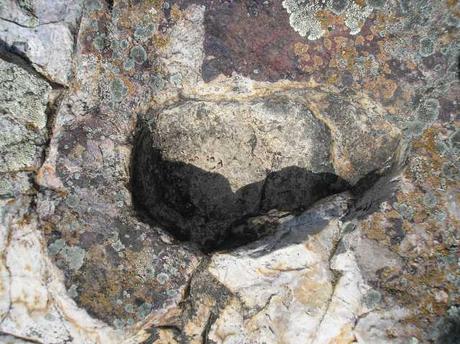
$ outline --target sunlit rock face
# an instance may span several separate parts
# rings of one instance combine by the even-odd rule
[[[57,344],[210,343],[315,343],[458,343],[460,291],[458,272],[460,166],[459,162],[458,81],[459,1],[310,0],[260,1],[166,0],[5,0],[0,2],[0,342]]]

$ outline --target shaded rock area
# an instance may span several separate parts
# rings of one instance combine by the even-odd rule
[[[225,102],[185,101],[146,115],[146,119],[141,121],[133,161],[133,192],[139,207],[144,208],[155,220],[169,228],[180,239],[198,242],[206,252],[220,245],[231,246],[232,241],[241,242],[241,237],[256,238],[265,233],[259,224],[254,230],[248,220],[271,210],[286,212],[300,212],[322,198],[345,190],[368,174],[383,169],[392,159],[399,140],[399,130],[384,120],[376,105],[354,103],[331,92],[313,89],[308,91],[297,90],[273,94],[268,97],[242,102]],[[307,106],[315,101],[314,111]]]
[[[227,1],[205,0],[2,0],[0,8],[0,343],[81,344],[130,344],[217,343],[221,344],[328,343],[458,343],[460,291],[459,256],[460,231],[459,88],[458,67],[460,3],[452,0],[341,0]]]

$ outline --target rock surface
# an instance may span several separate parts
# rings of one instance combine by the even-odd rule
[[[316,343],[458,343],[460,284],[458,247],[460,238],[458,78],[459,6],[457,1],[298,0],[221,2],[208,0],[132,1],[0,0],[0,305],[0,343]]]
[[[363,95],[356,94],[347,98],[339,96],[333,90],[312,89],[297,89],[280,92],[266,90],[267,94],[261,98],[249,94],[247,99],[239,101],[220,100],[216,101],[197,100],[180,102],[147,114],[140,124],[140,132],[133,162],[133,190],[139,204],[155,219],[174,230],[178,237],[200,243],[202,247],[218,245],[229,237],[233,240],[240,235],[231,228],[236,226],[243,236],[255,236],[239,225],[247,218],[274,209],[282,211],[298,211],[307,208],[321,198],[349,188],[370,173],[383,168],[391,161],[400,139],[400,131],[383,119],[384,110]],[[234,98],[243,96],[241,91]]]
[[[57,0],[22,1],[10,0],[3,0],[0,4],[0,49],[19,55],[27,59],[36,70],[53,82],[64,85],[68,84],[71,75],[73,46],[74,46],[72,31],[75,31],[81,14],[82,0],[73,1]]]

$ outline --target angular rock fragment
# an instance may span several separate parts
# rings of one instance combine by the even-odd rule
[[[18,55],[28,60],[37,71],[53,82],[64,85],[68,84],[71,72],[71,64],[74,41],[72,32],[76,29],[76,25],[82,10],[82,0],[73,1],[51,0],[17,1],[7,0],[0,4],[0,52],[10,54]]]
[[[0,173],[37,170],[40,165],[47,133],[46,125],[47,121],[46,109],[48,100],[48,95],[51,89],[48,83],[32,75],[20,67],[0,59]]]

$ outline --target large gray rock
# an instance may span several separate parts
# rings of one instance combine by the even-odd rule
[[[44,0],[28,1],[4,0],[0,5],[0,42],[2,50],[6,50],[10,53],[17,54],[27,59],[37,71],[53,82],[64,85],[68,84],[72,66],[71,62],[74,43],[73,31],[81,14],[83,1]]]

